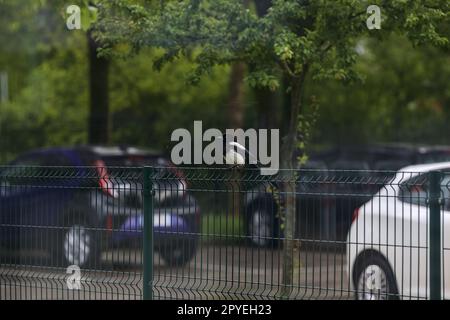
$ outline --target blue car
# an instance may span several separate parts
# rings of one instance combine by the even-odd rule
[[[187,184],[181,173],[167,160],[159,154],[148,150],[128,147],[78,146],[77,147],[40,149],[23,154],[10,164],[0,169],[0,246],[3,252],[31,249],[37,252],[45,252],[51,265],[61,266],[76,265],[82,268],[96,268],[101,266],[101,252],[108,249],[141,246],[143,230],[143,191],[142,166],[149,165],[160,167],[158,173],[167,178],[154,182],[154,250],[158,251],[167,264],[180,266],[190,261],[196,252],[199,227],[199,209],[195,198],[186,191]],[[10,261],[2,255],[0,262],[4,264]]]

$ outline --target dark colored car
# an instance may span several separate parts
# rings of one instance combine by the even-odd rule
[[[450,146],[417,146],[405,144],[379,144],[366,146],[338,147],[311,154],[309,162],[299,172],[296,182],[296,237],[307,240],[315,240],[315,244],[323,240],[323,243],[344,241],[351,224],[353,213],[357,208],[370,199],[382,187],[391,179],[397,170],[407,165],[450,161]],[[279,208],[283,206],[284,198],[279,181],[268,181],[245,193],[244,201],[244,209],[246,221],[246,231],[251,243],[257,246],[270,246],[274,244],[272,238],[276,239],[282,236],[283,231]]]
[[[195,253],[197,245],[195,233],[199,231],[199,210],[196,200],[187,192],[185,179],[180,172],[158,153],[142,149],[127,147],[78,146],[67,148],[54,148],[35,150],[20,156],[8,166],[0,168],[0,246],[7,249],[17,250],[27,248],[46,251],[52,265],[64,266],[75,265],[82,267],[96,266],[100,264],[100,255],[102,250],[120,247],[129,247],[142,244],[143,216],[143,189],[142,166],[149,165],[159,167],[159,174],[168,178],[154,181],[154,248],[170,265],[181,265],[189,261]]]

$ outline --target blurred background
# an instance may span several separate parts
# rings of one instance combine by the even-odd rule
[[[153,70],[152,59],[158,52],[147,49],[129,60],[98,58],[94,53],[97,45],[85,30],[67,30],[64,19],[65,4],[58,1],[0,1],[0,162],[6,163],[20,153],[33,148],[60,145],[88,144],[137,145],[167,152],[171,132],[178,127],[191,128],[194,120],[203,120],[203,127],[230,128],[279,128],[283,131],[287,123],[286,112],[289,106],[288,95],[282,90],[274,91],[250,88],[245,81],[247,67],[240,64],[218,68],[195,87],[188,85],[184,75],[194,64],[183,59],[166,66],[159,72]],[[365,81],[346,86],[334,81],[308,82],[305,98],[317,101],[317,113],[309,102],[305,114],[317,120],[311,132],[309,150],[379,142],[399,142],[436,145],[449,143],[450,97],[450,53],[434,48],[414,48],[401,36],[392,35],[387,41],[379,42],[362,38],[355,49],[359,54],[358,67]]]

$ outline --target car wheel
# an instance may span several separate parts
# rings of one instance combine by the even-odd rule
[[[277,239],[276,224],[275,218],[265,209],[255,209],[250,211],[247,220],[247,233],[248,239],[251,245],[258,247],[269,247],[277,243]]]
[[[99,265],[100,261],[100,253],[97,242],[95,238],[95,233],[88,227],[84,224],[74,224],[61,230],[60,231],[56,244],[58,247],[54,255],[54,260],[57,266],[66,267],[71,265],[75,265],[81,268],[93,268]]]
[[[193,239],[190,239],[186,241],[177,241],[176,244],[170,245],[170,244],[161,249],[159,253],[168,266],[175,267],[181,267],[187,264],[192,259],[196,252],[197,248],[197,241]]]
[[[398,300],[398,290],[394,275],[390,267],[384,258],[378,255],[373,255],[366,258],[362,257],[363,261],[358,268],[355,279],[356,286],[356,299],[361,300]]]

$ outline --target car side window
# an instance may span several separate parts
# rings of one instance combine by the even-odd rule
[[[43,166],[43,159],[38,156],[27,156],[18,159],[11,164],[11,165],[1,172],[0,177],[2,187],[3,186],[17,186],[24,185],[28,184],[32,177],[38,175],[40,169],[35,166]]]
[[[42,158],[43,165],[47,166],[62,167],[70,167],[72,164],[69,158],[68,159],[65,155],[55,152],[50,152],[52,153],[47,153],[43,159]]]
[[[409,179],[404,182],[400,183],[399,194],[399,199],[403,202],[415,205],[423,206],[427,206],[428,188],[428,179],[426,174],[422,174]]]

